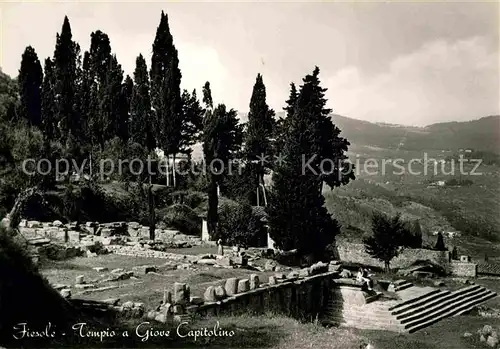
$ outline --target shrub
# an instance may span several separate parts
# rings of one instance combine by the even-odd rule
[[[189,206],[181,204],[175,204],[165,208],[156,211],[157,220],[164,222],[167,225],[177,229],[181,232],[186,234],[195,235],[201,235],[201,226],[200,219],[194,210],[192,210]]]
[[[215,239],[222,239],[224,243],[246,247],[252,246],[256,247],[265,246],[267,239],[266,230],[258,210],[253,210],[251,205],[245,204],[240,204],[231,201],[221,204],[219,211],[219,219]]]

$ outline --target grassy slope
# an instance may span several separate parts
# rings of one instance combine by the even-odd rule
[[[412,158],[424,158],[423,152],[388,149],[370,146],[352,145],[350,157],[358,166],[357,179],[348,185],[331,191],[326,187],[324,191],[327,208],[341,223],[349,238],[359,241],[361,233],[353,233],[353,229],[346,229],[350,226],[369,232],[371,215],[374,210],[390,214],[401,213],[405,219],[418,219],[424,231],[424,238],[432,243],[436,238],[427,234],[437,229],[449,231],[464,230],[464,226],[470,227],[461,238],[447,241],[448,245],[458,245],[461,249],[461,253],[468,253],[475,257],[483,257],[485,252],[490,256],[500,256],[500,249],[479,237],[500,238],[500,218],[497,211],[500,206],[499,167],[482,165],[476,172],[483,173],[478,176],[462,176],[461,179],[471,179],[474,183],[471,187],[427,188],[428,182],[453,178],[453,176],[443,174],[431,175],[432,169],[428,168],[428,175],[424,175],[423,165],[416,164],[412,166],[413,171],[420,171],[421,175],[394,175],[392,164],[387,164],[382,174],[382,159],[404,159],[406,164]],[[362,170],[365,159],[375,159],[380,166],[377,174],[372,168],[368,174]],[[441,152],[429,151],[427,158],[441,159],[446,156]],[[470,172],[473,167],[465,165],[466,172]],[[449,171],[449,164],[444,170]],[[455,178],[460,179],[459,174]]]

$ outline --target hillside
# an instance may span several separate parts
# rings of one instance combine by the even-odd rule
[[[353,144],[374,146],[384,148],[414,151],[435,150],[443,150],[456,151],[462,148],[471,148],[477,150],[500,152],[500,115],[484,117],[476,120],[465,122],[437,123],[422,128],[407,126],[373,123],[337,115],[332,115],[333,122],[342,130],[342,135],[348,139]]]

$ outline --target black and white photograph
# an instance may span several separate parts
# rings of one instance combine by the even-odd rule
[[[40,1],[1,1],[0,6],[0,349],[91,348],[292,349],[500,349],[500,1],[486,1],[156,1]]]

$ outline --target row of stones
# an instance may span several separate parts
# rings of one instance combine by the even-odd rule
[[[224,286],[209,286],[204,293],[204,300],[207,302],[214,302],[219,301],[227,297],[247,292],[262,287],[270,286],[287,281],[293,281],[298,279],[320,274],[329,271],[339,271],[340,267],[337,261],[330,264],[319,262],[310,267],[302,269],[298,271],[291,271],[287,276],[283,273],[275,273],[275,275],[269,276],[268,284],[260,284],[258,275],[254,274],[251,274],[249,279],[245,279],[231,278],[227,279]]]

